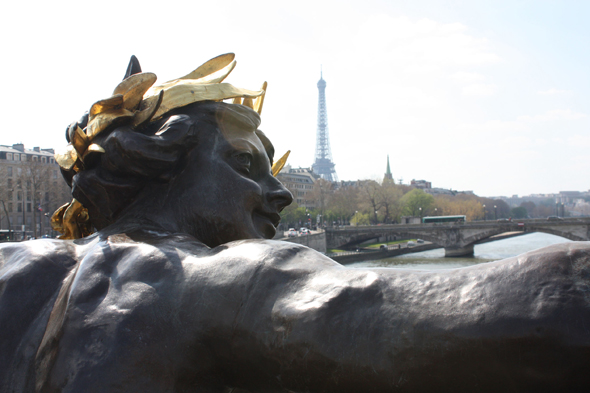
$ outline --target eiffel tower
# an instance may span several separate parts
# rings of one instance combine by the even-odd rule
[[[322,178],[332,182],[337,182],[338,178],[335,169],[335,165],[332,161],[332,157],[329,140],[328,124],[325,93],[326,83],[323,79],[323,72],[317,84],[319,92],[316,144],[315,161],[311,169]]]

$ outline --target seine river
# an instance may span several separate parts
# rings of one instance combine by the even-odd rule
[[[416,253],[403,255],[392,258],[377,260],[360,262],[352,264],[348,264],[347,267],[387,267],[399,269],[429,270],[452,269],[508,258],[549,245],[571,241],[560,237],[548,234],[540,233],[534,233],[516,237],[482,244],[474,246],[474,257],[468,258],[444,258],[444,249],[438,249]]]

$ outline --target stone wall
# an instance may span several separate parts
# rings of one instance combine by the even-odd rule
[[[326,253],[327,249],[326,244],[326,233],[322,231],[322,233],[292,237],[282,238],[281,240],[300,244],[304,245],[317,251],[322,253]]]

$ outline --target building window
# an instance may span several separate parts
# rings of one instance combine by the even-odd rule
[[[22,192],[18,191],[17,194],[17,200],[20,201],[22,200]]]
[[[8,178],[10,179],[7,179],[7,188],[11,189],[12,187],[12,179]]]
[[[8,210],[11,214],[13,211],[13,205],[10,201],[8,204]]]
[[[13,198],[13,192],[12,190],[8,190],[7,193],[7,198],[8,200],[12,200]]]
[[[12,177],[13,173],[12,172],[12,168],[13,167],[9,166],[7,168],[7,176]]]
[[[7,153],[7,160],[12,160],[13,158],[13,157],[12,153]]]
[[[46,163],[46,157],[42,157],[41,160],[42,163]]]
[[[30,214],[31,210],[31,203],[27,203],[27,212],[29,212]]]
[[[22,174],[22,168],[18,167],[17,170],[17,176],[19,176],[19,178]]]
[[[29,193],[31,192],[27,193],[27,201],[31,201],[31,193]]]
[[[57,179],[57,172],[55,169],[53,173],[53,178],[56,179]]]
[[[22,212],[22,204],[18,203],[20,204],[17,204],[17,212]]]
[[[37,156],[33,156],[32,158],[34,162],[35,160],[35,163],[38,159],[38,157]]]

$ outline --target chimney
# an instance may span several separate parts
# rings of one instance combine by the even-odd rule
[[[23,143],[17,143],[19,144],[14,144],[13,143],[12,148],[19,151],[24,152],[24,145]]]

